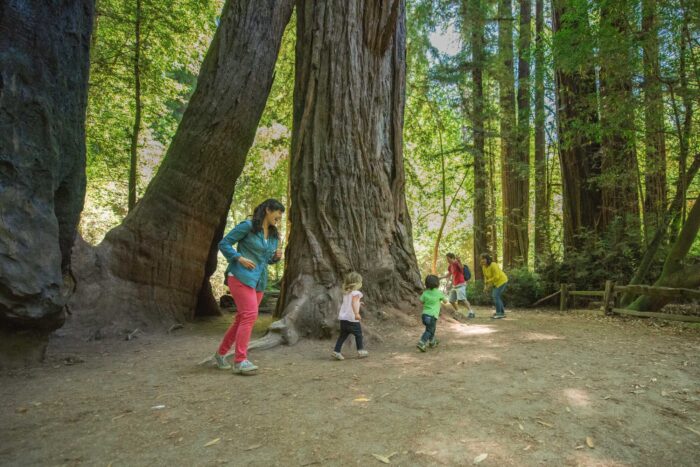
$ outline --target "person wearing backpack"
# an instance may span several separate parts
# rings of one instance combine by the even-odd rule
[[[463,266],[461,262],[454,253],[447,253],[446,257],[449,264],[448,274],[442,278],[448,278],[452,283],[452,287],[449,296],[449,300],[455,311],[459,314],[458,304],[462,303],[467,306],[468,312],[467,319],[475,318],[475,314],[467,298],[467,282],[471,277],[471,273],[467,265]]]

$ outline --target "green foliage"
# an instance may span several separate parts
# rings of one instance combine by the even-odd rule
[[[87,200],[81,222],[81,233],[89,241],[96,243],[126,215],[130,141],[134,124],[135,102],[135,76],[134,72],[136,1],[98,0],[92,41],[90,79],[86,125],[87,161]],[[139,144],[139,184],[137,192],[142,193],[157,169],[184,111],[188,99],[196,83],[197,74],[216,27],[216,19],[224,2],[220,0],[141,0],[141,55],[139,74],[141,84],[142,128]]]

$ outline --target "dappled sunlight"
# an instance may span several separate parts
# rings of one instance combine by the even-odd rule
[[[403,352],[401,353],[394,353],[388,358],[392,363],[396,363],[402,365],[416,365],[422,363],[421,359],[417,357],[419,355],[414,353],[412,354]]]
[[[583,390],[574,388],[568,388],[563,390],[563,394],[570,405],[578,407],[586,407],[590,405],[590,399],[587,392]]]
[[[494,333],[498,331],[489,325],[466,325],[462,323],[453,323],[448,326],[448,329],[456,334],[469,336],[474,335],[485,335]]]
[[[529,332],[524,334],[524,340],[529,341],[536,341],[557,340],[563,340],[565,337],[549,334],[540,333],[534,332]]]
[[[422,437],[416,440],[415,454],[432,464],[463,465],[470,465],[477,456],[486,454],[491,462],[486,461],[485,465],[491,465],[499,459],[510,457],[508,450],[492,439],[483,439],[461,436],[449,430],[439,431],[439,428],[429,428],[430,435]]]

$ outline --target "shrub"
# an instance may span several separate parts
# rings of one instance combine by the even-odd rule
[[[525,268],[518,268],[506,272],[509,278],[508,286],[504,295],[504,301],[508,307],[527,307],[543,296],[544,289],[539,275]],[[471,280],[468,285],[468,297],[471,304],[486,306],[493,304],[490,291],[484,292],[484,284],[482,280]]]

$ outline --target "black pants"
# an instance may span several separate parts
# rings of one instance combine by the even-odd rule
[[[344,320],[340,320],[340,334],[336,343],[335,348],[335,352],[340,352],[343,344],[348,336],[351,334],[355,336],[356,346],[358,351],[363,349],[363,340],[362,331],[361,327],[360,322],[353,322]]]

